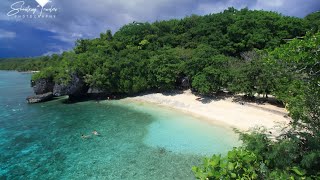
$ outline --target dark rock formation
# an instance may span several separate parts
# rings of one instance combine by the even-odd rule
[[[75,74],[74,73],[71,77],[71,81],[67,84],[55,84],[53,90],[53,94],[56,96],[61,96],[68,95],[74,97],[82,96],[86,94],[89,88],[88,87],[85,83],[83,79],[79,77]]]
[[[27,97],[27,99],[26,99],[29,104],[44,102],[48,101],[52,99],[54,97],[52,92],[49,92],[44,94],[32,96]]]
[[[31,83],[35,94],[38,95],[44,94],[49,92],[53,92],[54,84],[55,83],[51,80],[47,79],[38,79],[40,80],[32,81]]]
[[[106,92],[102,90],[95,88],[89,87],[91,88],[89,88],[87,93],[90,94],[106,94]]]
[[[190,86],[190,82],[188,77],[183,77],[185,78],[182,78],[181,82],[181,86],[184,88],[189,88]]]
[[[73,74],[72,73],[70,82],[66,84],[61,84],[55,83],[51,80],[47,79],[40,79],[36,81],[31,81],[31,84],[36,95],[35,96],[31,96],[27,98],[28,103],[36,103],[43,102],[51,100],[54,96],[58,97],[68,95],[70,100],[76,100],[80,99],[85,98],[88,96],[88,91],[89,87],[86,84],[82,78],[75,74]],[[93,90],[91,91],[93,92],[97,92],[99,91]]]
[[[111,97],[111,93],[100,89],[98,88],[96,88],[90,87],[87,93],[89,98],[97,100],[101,100],[105,99],[105,100]]]

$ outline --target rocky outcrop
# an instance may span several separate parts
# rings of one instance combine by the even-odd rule
[[[69,99],[73,99],[75,100],[86,96],[89,88],[86,84],[82,78],[75,74],[73,74],[69,83],[65,84],[54,83],[52,80],[48,79],[40,79],[35,81],[31,81],[31,84],[36,95],[34,96],[29,96],[27,99],[28,103],[36,103],[48,101],[55,97],[63,96],[68,95]]]
[[[87,92],[89,94],[106,94],[106,92],[97,88],[90,87]]]
[[[55,83],[51,80],[47,79],[38,79],[40,80],[32,81],[31,83],[35,94],[38,95],[44,94],[49,92],[53,92],[54,84]]]
[[[44,94],[32,96],[27,97],[27,99],[26,99],[29,104],[44,102],[48,101],[53,99],[54,96],[52,92],[49,92]]]
[[[87,94],[89,98],[97,100],[108,99],[109,96],[109,98],[111,97],[111,93],[104,90],[102,90],[98,88],[90,87],[88,90]]]
[[[54,85],[53,92],[54,96],[61,96],[68,95],[74,97],[81,96],[86,94],[89,88],[88,87],[85,83],[83,79],[79,77],[75,74],[73,74],[69,83],[65,84],[56,84]]]

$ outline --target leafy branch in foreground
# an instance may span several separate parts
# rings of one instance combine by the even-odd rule
[[[258,179],[260,173],[264,171],[265,166],[254,153],[243,149],[235,149],[228,152],[228,155],[222,159],[221,155],[214,155],[210,158],[205,158],[202,168],[197,167],[193,167],[193,171],[196,177],[200,179],[235,179],[239,178],[254,179]]]

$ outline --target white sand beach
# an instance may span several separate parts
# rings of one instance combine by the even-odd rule
[[[215,124],[225,125],[244,131],[259,127],[264,127],[274,133],[281,133],[282,128],[290,122],[290,118],[286,117],[288,113],[285,108],[278,107],[267,103],[265,104],[250,103],[246,102],[242,104],[234,101],[234,97],[229,97],[220,99],[210,98],[202,98],[191,93],[191,91],[187,90],[182,93],[170,94],[155,93],[127,98],[124,100],[153,103],[182,111],[186,113],[192,113],[192,115],[197,116],[201,119],[205,119]]]

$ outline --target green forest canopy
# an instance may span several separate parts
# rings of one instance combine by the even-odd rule
[[[61,55],[54,55],[50,57],[41,57],[32,59],[4,60],[0,65],[0,69],[27,71],[25,70],[42,70],[41,74],[35,76],[34,79],[53,75],[56,80],[68,79],[70,72],[74,72],[83,77],[90,86],[112,93],[122,93],[129,94],[154,89],[166,90],[175,88],[182,77],[189,77],[195,90],[206,94],[226,88],[235,92],[244,91],[248,94],[261,93],[269,93],[273,88],[261,86],[271,86],[270,82],[262,85],[261,82],[253,82],[255,79],[244,80],[244,75],[233,78],[240,69],[231,68],[240,66],[244,72],[248,65],[240,58],[243,53],[254,50],[271,50],[293,38],[304,36],[308,30],[315,26],[315,20],[317,13],[310,15],[303,19],[285,16],[274,12],[260,11],[252,11],[247,9],[237,10],[231,7],[223,12],[202,16],[193,15],[180,20],[158,21],[151,24],[135,22],[124,26],[113,35],[109,30],[105,33],[101,33],[100,38],[92,39],[81,39],[76,42],[76,46],[73,51],[66,52]],[[248,81],[241,83],[246,86],[238,87],[239,81]],[[245,76],[251,76],[256,74],[248,74]],[[232,84],[230,80],[236,81]]]

